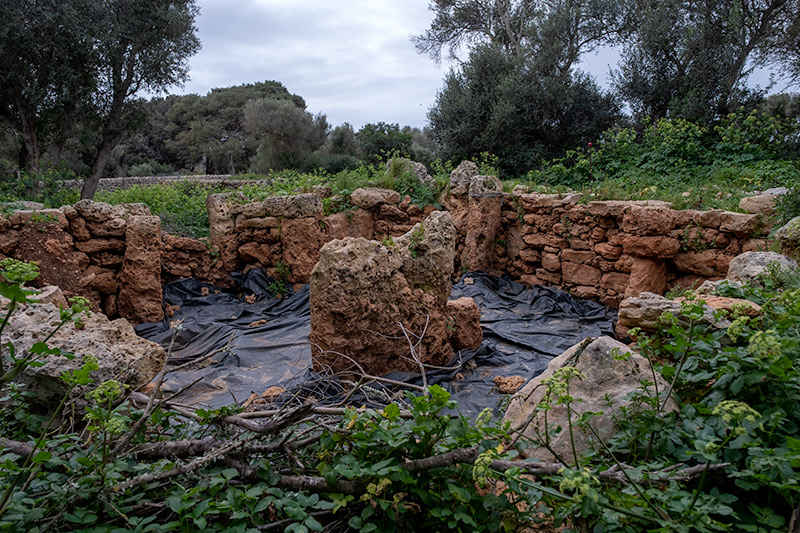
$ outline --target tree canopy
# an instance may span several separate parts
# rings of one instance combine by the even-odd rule
[[[746,77],[757,67],[779,66],[790,78],[800,76],[800,50],[797,46],[800,27],[800,0],[636,0],[633,5],[641,17],[625,46],[621,64],[615,75],[615,85],[619,95],[629,103],[638,116],[650,116],[656,119],[668,115],[707,123],[722,117],[759,95],[745,85]]]
[[[544,159],[557,156],[566,148],[585,144],[611,126],[620,109],[611,97],[603,94],[589,77],[580,73],[569,74],[563,81],[557,73],[543,73],[520,58],[496,46],[482,45],[475,49],[461,70],[449,73],[429,115],[433,138],[441,144],[443,157],[456,160],[476,157],[485,152],[498,156],[502,171],[514,175],[523,173]]]
[[[0,114],[23,136],[25,150],[25,166],[35,170],[39,165],[42,140],[50,136],[74,134],[77,125],[86,127],[85,151],[92,164],[81,195],[90,198],[114,148],[125,136],[145,120],[141,92],[157,93],[182,82],[188,77],[188,59],[201,47],[195,33],[194,20],[198,12],[194,0],[106,0],[99,2],[80,0],[72,2],[17,0],[3,0],[0,4],[0,45],[3,51],[0,57]]]

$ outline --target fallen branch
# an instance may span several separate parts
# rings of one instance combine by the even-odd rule
[[[3,449],[22,457],[26,457],[32,454],[35,448],[29,444],[0,437],[0,449]]]

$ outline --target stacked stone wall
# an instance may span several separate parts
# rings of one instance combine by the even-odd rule
[[[84,200],[58,209],[21,210],[0,218],[0,256],[39,262],[41,273],[38,283],[59,285],[66,295],[88,296],[98,311],[140,322],[163,319],[161,286],[171,280],[192,277],[225,287],[233,286],[230,273],[260,266],[275,277],[279,265],[288,266],[290,283],[307,283],[324,244],[336,238],[359,237],[387,242],[404,234],[435,210],[434,206],[419,207],[394,191],[370,188],[354,190],[350,198],[352,209],[325,215],[323,197],[331,193],[320,187],[316,192],[249,202],[236,193],[212,195],[207,199],[211,238],[201,240],[161,233],[161,222],[142,204],[111,205]],[[578,296],[616,307],[623,298],[647,291],[662,294],[672,287],[687,287],[726,276],[729,261],[742,252],[765,250],[767,229],[760,215],[715,211],[674,210],[669,203],[648,201],[585,201],[578,195],[504,194],[495,178],[456,173],[449,194],[441,199],[442,207],[450,211],[457,233],[455,271],[484,270],[494,274],[507,274],[523,282],[561,287]]]

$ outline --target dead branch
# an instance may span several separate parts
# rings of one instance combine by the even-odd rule
[[[227,444],[196,460],[168,471],[146,474],[116,485],[110,489],[114,492],[120,492],[144,484],[156,481],[167,479],[196,470],[223,457],[251,441],[255,439],[259,435],[254,434],[248,436],[241,440],[234,441]]]
[[[124,435],[120,441],[111,452],[111,458],[115,457],[120,453],[125,450],[135,435],[139,432],[158,404],[156,399],[167,373],[179,371],[202,362],[223,351],[229,351],[235,336],[235,331],[226,344],[219,349],[213,351],[196,360],[191,361],[172,369],[168,371],[168,367],[167,362],[156,377],[153,389],[147,399],[147,403],[141,416],[130,430]],[[172,336],[167,354],[171,356],[178,330],[176,329]]]
[[[34,447],[29,444],[0,437],[0,448],[20,456],[27,457],[33,454]]]

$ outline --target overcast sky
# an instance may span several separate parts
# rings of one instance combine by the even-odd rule
[[[426,115],[443,83],[449,64],[437,65],[427,57],[417,53],[409,37],[426,30],[433,17],[425,0],[199,0],[200,15],[196,21],[202,46],[201,51],[191,59],[191,79],[183,88],[171,92],[205,94],[213,88],[270,80],[281,81],[289,91],[304,98],[311,113],[325,113],[333,126],[349,121],[356,129],[368,122],[383,122],[422,127],[427,123]],[[617,63],[618,53],[606,50],[586,56],[581,67],[596,77],[601,86],[607,86],[608,71]]]
[[[425,126],[426,115],[442,82],[447,65],[437,66],[429,59],[417,53],[409,38],[427,27],[433,17],[427,9],[428,0],[231,0],[198,0],[201,13],[196,21],[202,46],[201,51],[191,59],[191,79],[183,88],[172,92],[206,94],[210,89],[268,80],[281,81],[291,93],[303,96],[311,113],[325,113],[333,126],[349,121],[356,128],[368,122],[383,122]]]

